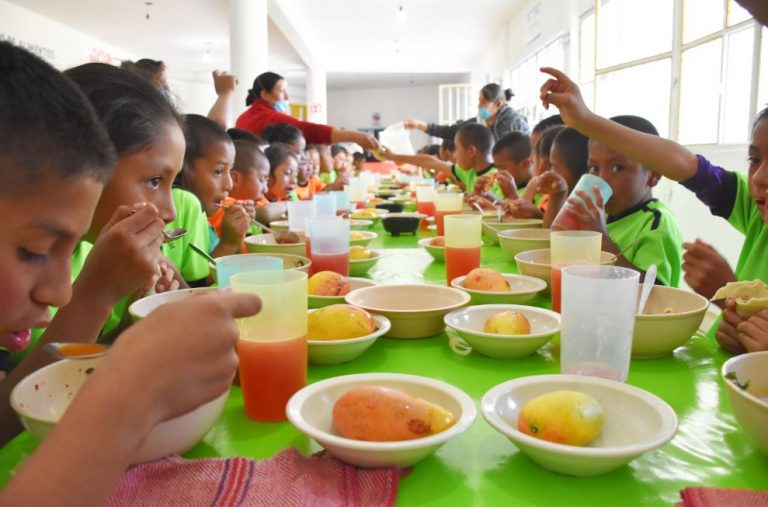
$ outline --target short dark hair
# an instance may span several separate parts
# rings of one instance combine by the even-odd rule
[[[66,70],[64,74],[73,80],[87,96],[108,133],[118,155],[125,156],[142,150],[162,136],[164,125],[175,124],[183,129],[183,121],[174,107],[161,93],[146,81],[126,71],[111,65],[96,63],[89,63]]]
[[[269,144],[259,136],[249,131],[241,129],[235,128],[228,128],[227,133],[233,141],[242,140],[248,141],[256,144],[260,145]]]
[[[261,91],[271,92],[278,81],[285,79],[280,75],[273,72],[265,72],[256,77],[254,80],[252,88],[248,90],[248,94],[246,100],[246,106],[250,106],[254,101],[260,97]]]
[[[270,165],[270,175],[273,175],[279,166],[289,157],[295,157],[290,147],[290,146],[280,143],[271,144],[265,151],[265,153]]]
[[[552,143],[557,145],[560,155],[563,159],[565,164],[572,173],[577,181],[581,176],[587,172],[589,155],[588,150],[589,139],[575,129],[566,127],[559,131]]]
[[[543,119],[536,124],[532,130],[532,133],[537,133],[541,134],[546,130],[552,127],[564,125],[564,122],[560,114],[556,114]]]
[[[340,153],[344,152],[342,153],[348,154],[348,150],[343,146],[339,144],[335,144],[331,146],[331,156],[334,157]]]
[[[481,124],[472,122],[462,125],[458,130],[456,134],[456,138],[461,140],[465,146],[475,146],[478,151],[483,154],[490,155],[494,140],[493,135],[489,128]]]
[[[213,143],[220,142],[231,144],[234,143],[225,130],[217,123],[203,116],[195,114],[188,114],[184,116],[186,131],[185,130],[186,148],[184,159],[185,169],[192,166],[194,160],[205,156],[208,147]]]
[[[656,136],[659,136],[659,133],[655,126],[648,120],[642,117],[633,115],[621,115],[610,118],[610,120],[637,131]]]
[[[274,123],[276,124],[271,124],[262,130],[261,137],[269,143],[281,143],[290,145],[296,142],[300,142],[304,137],[302,131],[297,127],[288,123]]]
[[[46,179],[65,179],[88,177],[103,183],[109,178],[115,163],[114,148],[86,96],[73,82],[40,58],[23,49],[6,42],[0,42],[0,133],[0,190],[1,194],[33,193]]]
[[[242,174],[249,174],[253,169],[254,162],[262,161],[269,167],[269,161],[264,154],[255,143],[245,140],[233,140],[235,151],[235,157],[232,171],[238,172]]]
[[[510,88],[504,89],[498,84],[494,83],[489,83],[482,87],[480,91],[484,99],[494,103],[501,100],[504,102],[508,101],[515,95]]]
[[[451,152],[455,152],[455,143],[453,139],[449,139],[447,138],[443,140],[441,144],[441,148],[447,150]]]
[[[538,157],[549,157],[550,151],[555,138],[565,127],[562,125],[556,125],[543,131],[537,143],[536,152]]]
[[[357,152],[353,153],[353,160],[358,161],[356,160],[361,160],[366,161],[367,159],[365,153],[360,152]]]
[[[163,61],[146,58],[142,58],[134,62],[129,60],[121,61],[120,68],[128,71],[146,80],[151,82],[159,72],[163,71],[166,67]]]
[[[440,145],[436,144],[430,144],[424,146],[418,150],[419,155],[420,154],[425,154],[435,156],[439,155]]]
[[[502,136],[493,146],[493,155],[497,154],[503,151],[507,152],[510,158],[517,163],[531,156],[532,151],[530,138],[528,135],[518,131],[512,131]]]

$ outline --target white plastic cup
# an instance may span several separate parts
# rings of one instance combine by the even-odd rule
[[[313,200],[315,203],[317,217],[330,216],[336,216],[336,197],[330,193],[319,193],[313,195]]]
[[[562,373],[596,376],[624,382],[628,375],[634,328],[640,272],[622,267],[594,265],[573,265],[562,269],[562,322],[560,359]]]
[[[335,198],[336,204],[336,213],[350,210],[350,192],[346,191],[333,191],[329,193]]]
[[[316,202],[312,201],[289,201],[287,204],[288,213],[289,231],[302,232],[306,231],[308,221],[315,218],[317,214],[316,209]]]

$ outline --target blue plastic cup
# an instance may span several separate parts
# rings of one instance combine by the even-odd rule
[[[589,195],[592,200],[596,205],[597,201],[597,197],[594,191],[595,185],[599,188],[604,204],[606,204],[612,195],[612,189],[606,181],[592,174],[583,174],[572,191],[570,197],[574,197],[577,198],[583,202],[583,199],[576,194],[577,191],[581,191]]]
[[[232,276],[242,273],[247,272],[269,270],[284,270],[284,263],[281,258],[254,254],[238,254],[217,258],[216,263],[217,279],[218,287],[225,288],[230,287],[230,280]]]

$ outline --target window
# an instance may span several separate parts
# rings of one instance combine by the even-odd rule
[[[678,135],[678,141],[683,144],[717,143],[719,106],[720,102],[720,63],[722,51],[722,39],[716,39],[710,42],[699,45],[687,50],[682,53],[680,95],[680,117]]]
[[[439,123],[445,125],[451,125],[460,120],[471,118],[477,115],[477,95],[472,94],[472,84],[439,85]]]
[[[750,138],[749,126],[753,115],[750,109],[751,86],[750,71],[753,61],[754,29],[751,25],[730,34],[726,37],[727,45],[723,71],[724,85],[724,102],[722,118],[723,122],[721,141],[727,143],[745,142]]]
[[[595,44],[595,11],[591,11],[581,18],[579,28],[579,83],[585,103],[591,108],[595,107],[594,106]]]
[[[728,0],[728,19],[727,26],[733,26],[742,22],[750,20],[751,16],[748,11],[739,5],[733,0]]]
[[[759,82],[756,108],[758,112],[767,106],[768,106],[768,28],[762,28],[762,35],[760,55]]]
[[[673,2],[666,0],[598,0],[597,5],[597,68],[605,68],[640,59],[668,52],[672,49],[673,21]]]
[[[725,5],[723,0],[684,0],[683,7],[683,43],[688,43],[718,31],[722,28],[725,12]]]

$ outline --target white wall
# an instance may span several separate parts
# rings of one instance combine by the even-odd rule
[[[382,128],[405,119],[418,119],[437,123],[439,115],[438,104],[438,85],[391,88],[364,89],[329,91],[327,95],[328,101],[328,123],[335,127],[355,130],[359,128],[370,128],[374,127],[372,116],[374,112],[380,113],[381,117],[380,124]],[[419,131],[411,131],[411,138],[414,148],[418,149],[429,142],[429,136]]]

